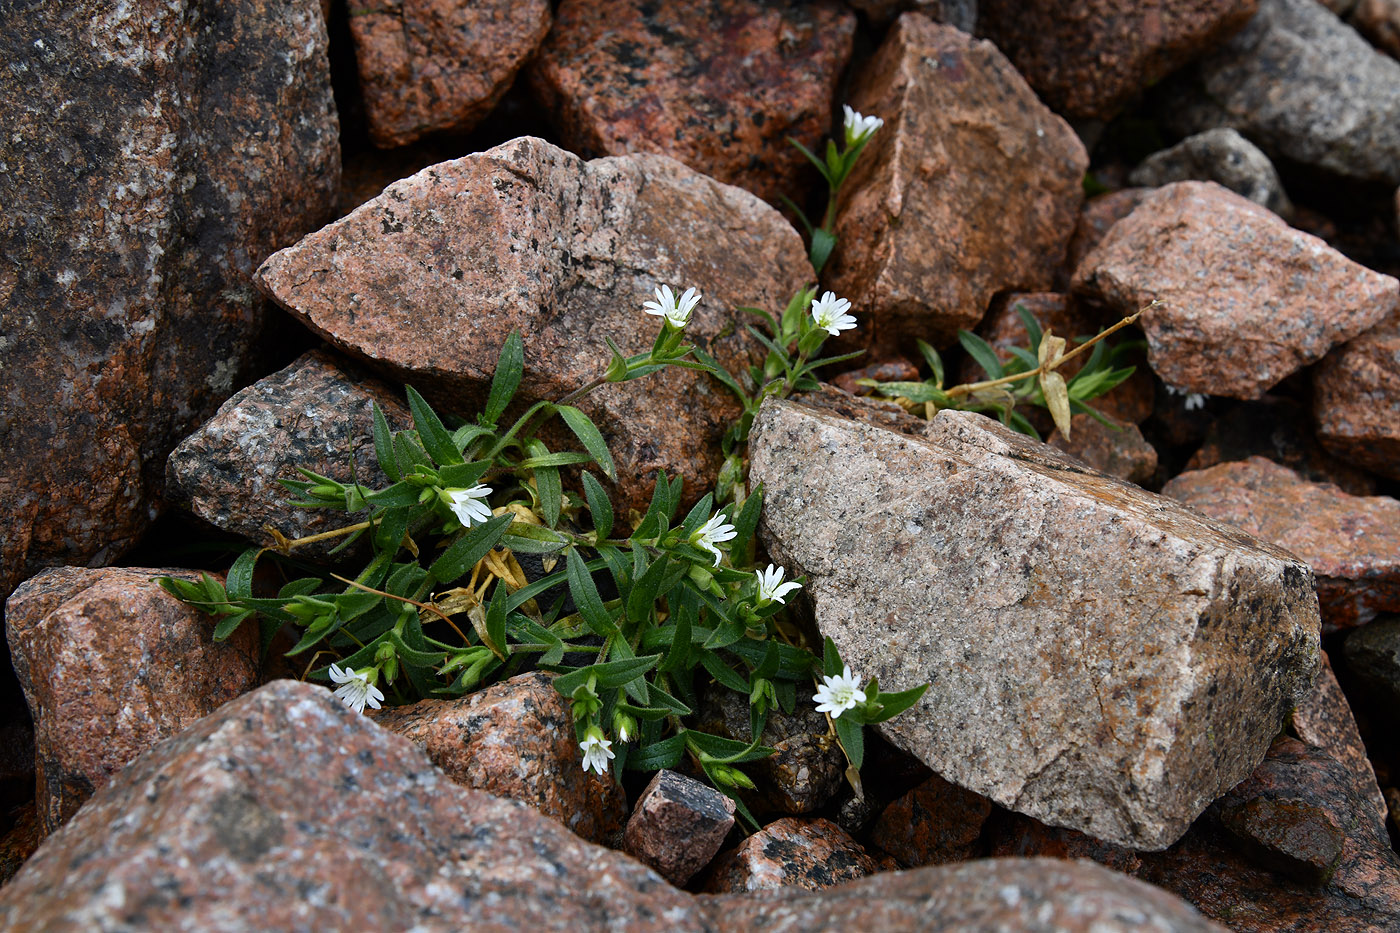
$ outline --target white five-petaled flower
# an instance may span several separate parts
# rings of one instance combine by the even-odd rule
[[[758,580],[758,602],[760,606],[765,606],[774,601],[785,605],[784,596],[790,592],[801,588],[801,584],[796,582],[782,582],[785,575],[785,569],[770,563],[765,571],[754,570]]]
[[[683,328],[688,324],[692,311],[701,299],[701,294],[693,287],[688,288],[677,300],[668,285],[661,285],[654,292],[656,300],[644,302],[643,311],[649,315],[662,316],[675,328]]]
[[[823,678],[823,682],[812,699],[817,703],[816,711],[830,713],[832,719],[838,718],[841,714],[866,700],[866,695],[853,675],[849,665],[845,665],[842,674]]]
[[[718,512],[690,536],[690,543],[714,555],[714,565],[718,566],[722,556],[716,545],[722,542],[728,541],[736,537],[735,527],[731,524],[726,523],[724,512]]]
[[[864,116],[847,105],[843,105],[845,117],[845,129],[848,145],[852,145],[872,135],[883,125],[883,119],[873,116]]]
[[[841,331],[855,328],[857,324],[856,318],[848,313],[852,304],[846,299],[837,297],[834,292],[828,291],[811,304],[811,313],[816,326],[827,331],[832,336],[838,335]]]
[[[1166,383],[1166,388],[1169,394],[1177,396],[1184,396],[1183,403],[1185,410],[1192,411],[1204,408],[1207,398],[1204,394],[1191,392]]]
[[[591,726],[587,732],[584,741],[580,743],[580,748],[583,753],[583,761],[582,765],[585,772],[593,770],[600,776],[606,774],[608,767],[608,761],[616,757],[610,749],[612,743],[604,737],[602,731],[595,726]]]
[[[493,513],[484,500],[493,492],[492,487],[478,485],[467,489],[452,489],[446,490],[450,508],[462,525],[469,528],[474,524],[481,524],[491,519]]]
[[[380,708],[385,695],[371,683],[367,674],[359,673],[348,667],[342,670],[337,664],[332,663],[329,668],[329,676],[333,682],[340,685],[334,692],[334,696],[346,706],[358,713],[363,713],[366,706],[376,709]]]

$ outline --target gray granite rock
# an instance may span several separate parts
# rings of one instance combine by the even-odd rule
[[[1167,149],[1154,153],[1133,169],[1129,176],[1130,183],[1137,186],[1157,187],[1173,182],[1191,180],[1213,181],[1285,217],[1292,213],[1292,206],[1276,170],[1265,154],[1232,128],[1222,127],[1196,134]]]
[[[1222,126],[1234,127],[1270,154],[1357,179],[1400,184],[1400,64],[1374,48],[1316,0],[1260,0],[1258,13],[1242,30],[1217,50],[1160,87],[1163,114],[1174,129],[1184,135]]]
[[[1038,819],[1139,849],[1160,849],[1175,841],[1214,798],[1247,775],[1262,758],[1288,711],[1309,689],[1317,673],[1319,618],[1311,571],[1291,554],[1116,479],[1076,465],[1062,454],[977,415],[945,410],[929,423],[873,410],[860,421],[802,403],[769,401],[761,411],[752,436],[752,478],[767,490],[761,533],[775,559],[806,576],[818,626],[862,678],[877,676],[884,689],[933,684],[918,706],[881,728],[886,736],[951,781]]]

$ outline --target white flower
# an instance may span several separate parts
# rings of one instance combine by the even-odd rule
[[[689,537],[690,543],[714,555],[714,565],[718,566],[721,559],[721,554],[716,545],[721,542],[729,541],[737,536],[733,525],[725,523],[725,516],[723,512],[718,512]]]
[[[368,675],[364,673],[356,673],[353,669],[348,667],[343,670],[333,662],[329,668],[329,675],[332,681],[341,685],[334,692],[334,696],[346,706],[358,713],[363,713],[366,705],[378,710],[386,696],[376,687],[370,683]]]
[[[817,704],[816,711],[829,713],[834,720],[847,710],[866,700],[866,695],[854,677],[849,665],[845,665],[841,675],[825,677],[813,698]]]
[[[843,298],[838,298],[832,291],[826,291],[823,296],[812,303],[811,312],[816,326],[827,331],[832,336],[838,335],[841,331],[855,328],[857,324],[855,317],[847,313],[851,307],[851,303]]]
[[[758,580],[758,602],[761,607],[775,601],[785,605],[784,597],[787,593],[801,588],[801,584],[796,582],[782,582],[785,575],[785,568],[779,567],[770,563],[766,571],[754,570]]]
[[[1190,392],[1169,384],[1165,384],[1168,393],[1175,396],[1184,396],[1183,404],[1186,411],[1192,411],[1204,408],[1207,400],[1207,396],[1203,394]]]
[[[873,116],[864,116],[847,105],[843,105],[845,117],[845,131],[848,145],[853,145],[873,135],[883,124],[883,119]]]
[[[450,489],[445,491],[449,500],[449,507],[463,526],[469,528],[474,524],[486,523],[492,516],[492,511],[484,500],[493,492],[492,487],[478,485],[468,489]]]
[[[582,766],[585,771],[593,770],[600,776],[606,774],[608,767],[608,761],[616,757],[610,749],[612,743],[603,737],[601,730],[594,726],[589,728],[584,740],[579,746],[583,754],[583,761]]]
[[[649,315],[662,316],[673,326],[679,329],[687,325],[693,310],[702,297],[694,287],[688,288],[677,301],[668,285],[661,285],[654,292],[656,300],[644,302],[643,311]]]

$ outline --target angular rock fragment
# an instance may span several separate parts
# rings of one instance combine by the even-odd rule
[[[167,501],[185,508],[216,527],[270,547],[279,543],[268,526],[290,540],[320,534],[352,523],[343,512],[295,507],[292,503],[301,498],[277,481],[305,479],[296,470],[301,467],[345,483],[357,482],[375,489],[389,483],[378,467],[372,440],[372,405],[378,404],[393,430],[411,427],[412,421],[399,393],[357,366],[327,350],[313,350],[282,370],[244,389],[226,401],[213,418],[179,444],[167,461]],[[297,557],[325,557],[345,541],[341,537],[297,547]]]
[[[426,699],[408,706],[381,709],[370,714],[377,724],[423,748],[431,761],[459,785],[522,803],[559,822],[584,839],[601,844],[615,843],[620,838],[627,813],[626,797],[614,779],[584,771],[568,702],[552,685],[552,675],[536,672],[517,676],[455,700]]]
[[[1115,0],[1083,0],[1069,4],[1046,0],[981,0],[979,31],[1004,51],[1035,90],[1054,110],[1074,119],[1106,119],[1112,117],[1128,99],[1239,30],[1255,12],[1258,0],[1198,0],[1190,3],[1156,0],[1124,4]]]
[[[965,860],[974,854],[974,848],[992,808],[987,799],[956,786],[935,775],[885,808],[872,829],[870,842],[895,858],[905,867],[942,864]]]
[[[1086,414],[1073,415],[1071,423],[1071,435],[1068,439],[1057,430],[1045,439],[1047,443],[1099,471],[1138,485],[1144,485],[1154,476],[1158,463],[1157,452],[1144,438],[1136,424],[1110,418],[1110,424],[1105,424]]]
[[[723,182],[740,186],[775,204],[779,195],[796,196],[808,162],[786,139],[792,136],[814,151],[830,129],[836,87],[851,53],[855,16],[834,0],[709,0],[703,3],[656,3],[643,0],[563,0],[557,12],[555,26],[529,71],[532,89],[557,126],[566,146],[586,158],[648,151],[667,155]]]
[[[1365,624],[1381,612],[1400,611],[1400,501],[1383,496],[1353,497],[1330,485],[1308,482],[1287,468],[1256,456],[1246,460],[1181,474],[1165,486],[1162,492],[1219,521],[1225,522],[1290,551],[1310,565],[1316,578],[1324,631],[1329,632]]]
[[[214,619],[163,591],[151,578],[166,574],[197,580],[199,575],[178,571],[132,568],[91,569],[66,567],[46,570],[18,587],[6,603],[6,629],[13,662],[35,721],[37,803],[43,832],[52,832],[73,815],[91,795],[151,745],[176,734],[257,684],[259,669],[256,627],[245,625],[225,642],[213,641]]]
[[[655,775],[640,796],[625,830],[624,847],[627,852],[656,870],[675,885],[681,886],[715,857],[734,823],[735,802],[709,785],[669,770],[662,770]]]
[[[1212,181],[1284,217],[1291,215],[1292,206],[1276,170],[1266,155],[1232,128],[1222,127],[1191,136],[1172,147],[1153,154],[1133,169],[1129,177],[1130,184],[1147,187],[1158,187],[1174,182],[1191,180]]]
[[[1015,810],[1133,848],[1160,849],[1177,839],[1212,799],[1251,772],[1289,710],[1311,688],[1318,662],[1318,616],[1310,570],[1290,553],[1115,479],[1077,466],[1057,452],[978,415],[944,410],[927,423],[878,412],[859,422],[802,403],[768,401],[754,426],[751,477],[766,488],[761,533],[775,559],[806,576],[817,624],[861,677],[877,676],[884,689],[932,683],[917,707],[880,728],[886,736],[949,780]]]
[[[919,336],[941,346],[960,328],[973,329],[997,291],[1047,289],[1062,258],[1082,197],[1081,181],[1088,162],[1084,148],[1067,124],[1039,102],[1005,57],[991,44],[909,12],[893,25],[883,45],[854,81],[850,105],[885,121],[842,190],[836,230],[839,242],[827,272],[830,287],[853,302],[861,323],[856,340],[893,351]]]
[[[1129,314],[1157,298],[1165,303],[1139,319],[1148,340],[1152,368],[1168,385],[1191,392],[1253,400],[1296,370],[1321,358],[1330,348],[1374,326],[1400,305],[1400,281],[1361,267],[1316,238],[1288,226],[1273,213],[1211,182],[1178,182],[1157,190],[1126,218],[1113,226],[1097,247],[1082,260],[1074,276],[1074,290],[1106,302],[1113,310]]]
[[[1176,132],[1187,135],[1222,126],[1232,126],[1270,154],[1350,178],[1400,184],[1400,97],[1394,90],[1400,83],[1400,63],[1382,54],[1315,0],[1259,0],[1259,11],[1246,26],[1214,52],[1159,87],[1163,115]]]
[[[769,824],[743,841],[739,847],[721,858],[706,884],[705,891],[712,894],[740,893],[787,887],[819,891],[874,874],[878,869],[876,861],[853,839],[829,820],[787,817]]]
[[[1329,353],[1313,373],[1313,413],[1318,439],[1327,449],[1343,460],[1392,479],[1400,479],[1400,313],[1395,313],[1375,327]]]
[[[7,454],[0,472],[0,596],[46,565],[110,563],[130,547],[156,516],[168,450],[267,363],[261,344],[268,307],[246,281],[259,261],[329,218],[340,174],[337,125],[326,60],[326,32],[317,0],[259,3],[75,0],[10,8],[0,40],[0,204],[0,379],[0,429]]]
[[[371,139],[379,146],[402,146],[435,131],[467,132],[475,126],[505,94],[520,67],[534,53],[550,29],[551,15],[549,0],[429,0],[425,3],[401,0],[357,0],[349,19]]]
[[[1400,709],[1400,616],[1387,616],[1347,634],[1343,650],[1347,669],[1361,682],[1362,687],[1379,708],[1386,710],[1393,716],[1394,710]]]
[[[1112,226],[1132,213],[1153,190],[1144,188],[1126,188],[1096,196],[1086,201],[1079,212],[1074,231],[1067,248],[1065,262],[1056,279],[1056,287],[1068,290],[1072,275],[1085,255],[1099,244]]]
[[[657,286],[696,287],[703,295],[685,335],[735,371],[747,364],[756,345],[737,325],[736,306],[779,308],[813,275],[800,237],[777,212],[747,192],[714,181],[662,156],[639,155],[586,162],[543,141],[526,137],[478,154],[432,167],[392,185],[376,199],[272,258],[257,273],[260,286],[331,343],[416,386],[445,410],[473,417],[484,403],[501,345],[513,329],[522,331],[526,365],[518,400],[559,399],[602,374],[610,357],[605,338],[613,338],[625,355],[649,351],[659,324],[640,309]],[[719,438],[740,411],[735,398],[710,376],[674,369],[635,381],[605,386],[577,402],[598,424],[617,463],[621,504],[645,509],[656,470],[685,477],[688,497],[709,489],[719,465]]]
[[[948,24],[968,33],[974,32],[977,21],[978,0],[845,0],[849,6],[864,13],[875,26],[886,26],[901,12],[917,12],[937,22]]]
[[[1293,733],[1306,744],[1316,747],[1349,769],[1352,777],[1352,788],[1357,798],[1369,802],[1374,808],[1375,821],[1383,827],[1389,809],[1359,732],[1349,704],[1336,678],[1326,652],[1322,652],[1319,675],[1312,690],[1292,712],[1290,722]]]

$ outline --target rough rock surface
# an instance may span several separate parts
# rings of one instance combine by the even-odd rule
[[[1166,302],[1139,320],[1147,336],[1152,367],[1165,382],[1185,391],[1247,399],[1258,398],[1287,375],[1322,357],[1331,348],[1376,325],[1400,304],[1400,281],[1361,267],[1318,239],[1288,226],[1273,213],[1211,182],[1178,182],[1155,191],[1128,217],[1111,227],[1101,243],[1082,260],[1074,276],[1075,290],[1106,302],[1114,309],[1129,314],[1156,298]]]
[[[1400,58],[1400,0],[1359,0],[1349,18],[1349,22],[1374,45],[1394,58]]]
[[[563,0],[556,14],[556,25],[528,72],[533,90],[557,126],[567,148],[588,158],[649,151],[665,154],[723,182],[741,186],[774,203],[780,193],[795,197],[809,163],[786,139],[793,136],[814,151],[830,129],[835,91],[851,53],[856,16],[835,0],[706,0],[696,3],[658,3],[641,0]]]
[[[1292,552],[1310,565],[1315,575],[1324,631],[1335,631],[1367,623],[1379,612],[1400,611],[1400,501],[1385,496],[1353,497],[1331,485],[1308,482],[1289,469],[1258,457],[1179,475],[1164,487],[1162,492],[1211,517]]]
[[[871,831],[870,842],[899,861],[905,868],[967,860],[975,853],[975,845],[992,808],[991,803],[985,798],[965,790],[935,775],[889,805],[882,812]]]
[[[1083,146],[1066,123],[1045,107],[994,45],[912,13],[901,16],[852,86],[850,106],[885,120],[843,188],[835,232],[840,240],[826,273],[830,287],[853,302],[861,323],[856,338],[880,348],[894,348],[919,336],[941,346],[959,327],[973,329],[996,292],[1009,289],[1036,290],[1050,286],[1082,199],[1081,181],[1088,162]]]
[[[1154,189],[1126,188],[1089,198],[1084,204],[1079,214],[1067,249],[1065,263],[1056,280],[1056,287],[1067,289],[1074,271],[1085,256],[1097,246],[1112,226],[1132,213]]]
[[[1388,812],[1387,802],[1380,788],[1350,707],[1332,669],[1328,655],[1322,651],[1322,664],[1317,680],[1308,696],[1301,700],[1291,715],[1291,730],[1305,743],[1316,747],[1348,768],[1352,776],[1352,788],[1357,798],[1373,804],[1376,821],[1383,826]]]
[[[584,771],[568,702],[552,685],[552,675],[536,672],[519,675],[456,700],[422,700],[410,706],[387,708],[371,713],[374,722],[422,747],[431,761],[459,785],[522,803],[559,822],[584,839],[603,845],[619,841],[627,814],[627,802],[620,786],[610,777]]]
[[[1056,111],[1076,119],[1111,118],[1128,99],[1237,31],[1255,12],[1258,0],[1150,0],[1128,4],[1112,0],[1084,0],[1069,4],[1048,0],[982,0],[978,30],[1005,52],[1037,93]]]
[[[90,569],[65,567],[46,570],[18,587],[5,604],[6,630],[13,662],[35,722],[37,806],[43,831],[52,832],[69,819],[92,793],[152,744],[175,734],[257,684],[259,672],[256,628],[244,625],[226,642],[213,641],[214,620],[163,591],[151,578],[165,573],[198,580],[198,575],[175,571],[135,568]]]
[[[1045,439],[1048,444],[1099,471],[1138,485],[1144,485],[1154,476],[1158,463],[1157,453],[1135,424],[1109,418],[1111,423],[1107,425],[1086,414],[1073,415],[1071,426],[1071,436],[1067,438],[1056,429]]]
[[[968,33],[975,32],[978,9],[978,0],[846,0],[847,5],[864,13],[875,26],[885,26],[903,11],[917,12],[937,22],[948,24]]]
[[[1258,14],[1239,32],[1217,50],[1160,87],[1163,114],[1176,132],[1186,135],[1221,126],[1233,126],[1274,158],[1282,157],[1347,177],[1400,184],[1400,97],[1394,90],[1400,83],[1400,63],[1379,52],[1315,0],[1260,0]]]
[[[627,852],[652,867],[675,885],[682,886],[718,853],[734,824],[735,802],[709,785],[669,770],[661,770],[654,776],[638,799],[625,831],[624,845]]]
[[[761,533],[775,560],[806,576],[817,624],[861,677],[877,676],[885,689],[932,683],[914,709],[880,728],[884,735],[949,780],[1017,811],[1135,848],[1160,850],[1178,838],[1210,801],[1246,775],[1259,762],[1287,712],[1312,685],[1318,665],[1318,616],[1311,572],[1292,555],[1163,498],[1075,465],[1061,454],[978,415],[944,410],[930,423],[877,412],[861,423],[801,403],[768,401],[753,426],[751,478],[766,487]]]
[[[377,403],[394,430],[412,427],[411,417],[398,393],[359,367],[331,352],[314,349],[284,369],[234,394],[213,417],[178,445],[167,462],[166,501],[185,508],[216,527],[270,547],[278,542],[263,527],[270,526],[291,540],[326,532],[350,523],[344,512],[294,507],[291,503],[300,498],[277,481],[302,478],[298,466],[346,483],[357,481],[374,489],[389,483],[378,467],[372,440],[372,405]],[[344,541],[335,538],[297,548],[296,557],[325,556]]]
[[[13,8],[0,39],[0,127],[0,258],[0,430],[7,456],[0,477],[0,595],[43,567],[58,563],[106,563],[128,549],[155,516],[168,450],[261,366],[259,343],[266,306],[247,279],[263,257],[328,219],[339,174],[337,127],[326,63],[326,34],[317,0],[265,2],[77,0]]]
[[[829,888],[873,874],[879,869],[876,862],[854,839],[829,820],[787,817],[769,824],[743,841],[737,849],[721,857],[706,883],[705,892],[713,894],[738,893],[785,887],[818,890]]]
[[[646,154],[586,162],[541,140],[525,137],[482,153],[438,165],[390,186],[381,196],[267,261],[257,279],[274,298],[332,343],[415,385],[444,409],[473,416],[485,400],[501,345],[512,328],[522,330],[526,357],[520,400],[558,399],[602,374],[610,357],[604,338],[612,337],[626,355],[650,349],[660,320],[640,311],[656,286],[697,287],[703,295],[685,334],[733,370],[747,364],[753,344],[736,325],[735,306],[781,308],[812,274],[800,237],[780,215],[748,192],[717,183],[667,158]],[[689,497],[709,489],[719,465],[719,437],[739,412],[738,402],[712,378],[684,370],[672,370],[632,382],[605,386],[578,402],[597,422],[617,463],[621,504],[645,509],[656,470],[684,477]]]
[[[1292,206],[1276,170],[1265,154],[1232,128],[1222,127],[1191,136],[1172,147],[1153,154],[1133,169],[1129,177],[1130,184],[1147,187],[1157,187],[1174,182],[1192,180],[1213,181],[1285,218],[1291,214]]]
[[[1393,710],[1400,707],[1400,617],[1392,616],[1377,620],[1348,634],[1343,649],[1346,667],[1361,683],[1364,689],[1381,708]]]
[[[379,146],[402,146],[434,131],[467,132],[488,114],[509,88],[519,68],[535,52],[549,30],[551,17],[549,0],[356,0],[349,16],[370,138]]]
[[[1392,479],[1400,479],[1400,311],[1375,327],[1328,354],[1313,373],[1313,411],[1318,440],[1339,458]]]
[[[1014,858],[975,861],[898,873],[884,873],[813,896],[799,888],[786,888],[744,896],[725,896],[706,900],[726,930],[878,930],[886,933],[958,933],[970,930],[1000,930],[1035,933],[1226,933],[1226,929],[1207,919],[1169,893],[1088,862]]]

